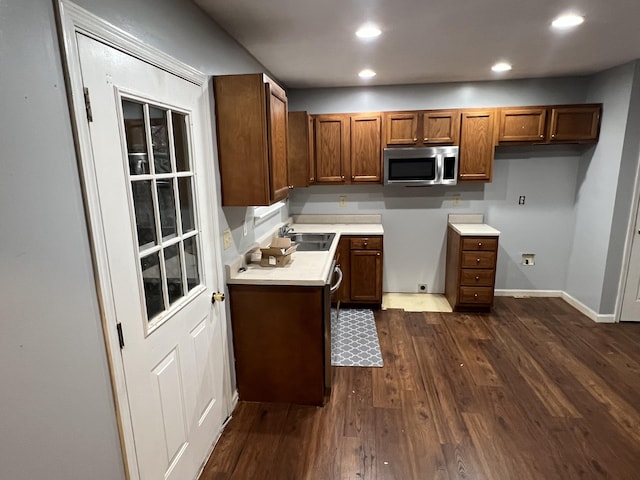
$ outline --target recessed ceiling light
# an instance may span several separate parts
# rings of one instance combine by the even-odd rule
[[[504,62],[498,62],[491,67],[492,71],[497,72],[504,72],[508,71],[512,69],[512,65],[508,63]]]
[[[381,34],[381,31],[378,26],[372,23],[362,25],[356,32],[356,34],[359,38],[368,39],[375,38]]]
[[[566,29],[574,27],[579,25],[584,22],[584,17],[576,14],[567,14],[557,17],[552,23],[552,27],[559,29]]]
[[[360,78],[367,79],[374,77],[376,74],[376,72],[370,69],[365,69],[361,71],[358,74]]]

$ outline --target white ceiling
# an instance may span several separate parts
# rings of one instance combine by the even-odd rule
[[[288,88],[425,83],[576,75],[593,73],[640,57],[640,0],[291,0],[193,0],[216,22],[236,39],[282,83]],[[558,32],[549,28],[552,18],[569,11],[586,16],[584,24],[570,31]],[[355,36],[356,29],[368,20],[380,25],[383,34],[374,41],[364,42]],[[501,74],[492,73],[490,66],[501,59],[513,63],[513,71]],[[356,75],[362,68],[372,68],[378,75],[365,82]]]

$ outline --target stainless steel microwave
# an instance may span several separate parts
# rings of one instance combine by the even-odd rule
[[[454,146],[438,147],[394,148],[385,148],[383,157],[384,161],[384,185],[423,186],[440,184],[451,185],[457,184],[458,164],[458,153],[459,147]]]

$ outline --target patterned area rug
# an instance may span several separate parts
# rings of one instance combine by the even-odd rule
[[[383,367],[383,362],[374,318],[373,311],[368,309],[343,309],[339,310],[339,318],[336,318],[336,311],[332,308],[331,323],[331,346],[332,366]]]

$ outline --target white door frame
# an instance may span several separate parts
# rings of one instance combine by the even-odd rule
[[[86,115],[80,60],[75,34],[81,33],[201,87],[207,112],[211,112],[212,99],[210,83],[207,76],[161,51],[145,44],[129,34],[67,0],[54,0],[57,6],[56,13],[70,107],[70,112],[82,189],[86,221],[91,241],[93,267],[112,385],[126,478],[139,479],[125,377],[116,324],[115,306],[112,294],[110,273],[106,259],[106,245],[100,209],[88,121]],[[226,311],[224,304],[216,302],[220,317],[223,343],[223,372],[225,384],[223,401],[229,415],[231,411],[230,372]],[[214,270],[219,286],[224,285],[218,224],[210,219],[210,237],[213,241]],[[208,161],[202,161],[209,198],[213,209],[219,204],[214,178],[213,157]],[[211,115],[207,113],[203,131],[207,151],[214,152]]]
[[[636,237],[636,222],[640,201],[640,158],[639,156],[636,169],[631,209],[628,223],[623,255],[621,272],[618,287],[618,292],[616,298],[614,317],[614,322],[620,322],[622,314],[622,307],[629,269],[629,265],[634,238]]]

